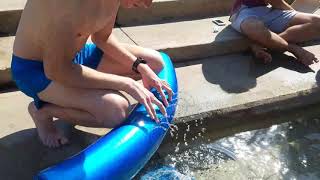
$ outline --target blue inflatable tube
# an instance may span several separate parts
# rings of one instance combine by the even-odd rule
[[[96,142],[85,149],[78,154],[54,166],[48,168],[42,171],[33,178],[37,180],[45,180],[49,179],[56,180],[103,180],[128,180],[133,178],[143,167],[159,147],[169,127],[169,123],[172,123],[176,108],[178,96],[177,98],[178,87],[175,70],[169,57],[165,54],[161,53],[165,65],[163,70],[157,75],[162,79],[167,81],[174,93],[172,100],[166,109],[167,111],[168,117],[164,117],[161,113],[158,107],[154,106],[158,117],[161,123],[159,124],[155,123],[149,116],[144,107],[140,104],[138,104],[129,116],[126,123],[114,129],[106,135],[102,137]],[[158,99],[161,99],[159,94],[153,89],[152,91]],[[166,96],[169,95],[165,92]]]

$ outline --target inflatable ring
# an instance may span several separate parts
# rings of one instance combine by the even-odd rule
[[[176,108],[178,96],[177,97],[178,88],[175,70],[169,57],[165,54],[161,53],[164,63],[164,68],[158,75],[160,79],[167,81],[174,93],[168,107],[166,108],[168,116],[164,117],[161,113],[158,107],[154,106],[160,122],[159,124],[150,118],[144,107],[140,104],[137,105],[128,117],[126,122],[113,130],[79,153],[69,158],[58,164],[48,168],[42,171],[35,176],[34,179],[39,180],[45,180],[49,179],[56,180],[99,180],[103,179],[112,180],[125,180],[132,179],[144,166],[159,147],[171,123],[172,123]],[[158,99],[161,99],[159,93],[154,89],[151,90]],[[167,91],[165,93],[168,98]]]

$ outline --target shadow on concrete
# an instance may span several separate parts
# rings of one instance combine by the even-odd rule
[[[71,156],[76,154],[98,139],[99,136],[81,131],[75,129],[75,128],[66,125],[58,121],[57,124],[67,135],[71,142],[69,145],[64,146],[60,148],[52,149],[46,147],[41,144],[39,140],[35,129],[28,129],[17,132],[4,137],[0,139],[0,160],[1,158],[0,167],[0,179],[12,180],[25,179],[30,179],[40,171],[65,159]]]
[[[5,93],[18,91],[18,89],[14,83],[7,83],[9,84],[5,84],[1,85],[0,89],[0,93]]]
[[[237,55],[231,55],[218,58],[215,60],[210,59],[203,61],[202,66],[204,76],[208,82],[219,85],[223,90],[229,93],[241,93],[246,92],[253,88],[257,86],[257,78],[266,74],[278,68],[283,68],[301,73],[315,72],[311,68],[307,67],[296,61],[295,57],[280,53],[272,53],[273,61],[268,64],[264,64],[257,60],[252,57],[249,52],[244,52],[241,56]]]
[[[213,30],[213,32],[215,35],[215,41],[220,42],[222,42],[229,38],[233,40],[236,39],[246,39],[246,37],[237,31],[230,25],[223,26],[219,26],[215,25],[216,24],[212,22],[214,30],[218,30],[215,32]],[[248,46],[248,44],[245,45]]]

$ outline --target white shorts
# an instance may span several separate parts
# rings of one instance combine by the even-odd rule
[[[285,10],[273,9],[272,7],[264,6],[254,7],[250,8],[246,6],[242,5],[244,6],[241,6],[240,10],[232,15],[230,19],[231,22],[231,26],[236,30],[241,33],[241,25],[243,21],[249,18],[256,18],[264,23],[267,28],[276,33],[280,33],[286,30],[290,21],[297,13],[296,11],[292,10]]]

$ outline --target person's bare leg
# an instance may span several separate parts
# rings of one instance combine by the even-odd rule
[[[288,51],[294,54],[297,58],[301,62],[306,65],[310,65],[317,61],[314,54],[294,44],[290,44],[284,39],[275,33],[274,33],[267,28],[265,27],[264,23],[255,18],[247,18],[241,25],[241,29],[244,34],[250,39],[266,48],[273,50],[283,51]]]
[[[44,105],[41,109],[37,110],[32,102],[29,106],[29,110],[31,117],[32,117],[37,128],[38,134],[43,144],[50,147],[57,147],[68,142],[68,139],[60,132],[56,128],[53,123],[53,117],[60,118],[70,123],[84,126],[95,127],[104,127],[111,128],[121,123],[127,117],[129,104],[128,100],[118,92],[105,90],[80,89],[68,88],[56,83],[52,82],[45,90],[39,93],[39,97],[43,100],[50,103]]]
[[[278,35],[283,38],[285,40],[290,43],[298,43],[311,40],[320,37],[320,16],[312,14],[305,13],[301,13],[299,12],[292,18],[288,25],[288,28],[283,32]],[[268,52],[267,53],[263,47],[255,43],[251,44],[251,49],[255,57],[262,60],[264,62],[270,62],[268,61],[273,58],[271,56]]]
[[[315,39],[320,37],[320,17],[319,15],[304,13],[297,13],[291,20],[288,25],[288,28],[283,32],[278,35],[287,41],[287,42],[292,43],[298,43]]]
[[[29,114],[30,114],[34,122],[40,139],[43,144],[49,147],[57,147],[61,145],[67,144],[69,141],[62,133],[57,130],[53,123],[53,117],[48,115],[46,111],[46,107],[43,108],[39,110],[37,110],[34,104],[34,102],[31,102],[28,107]]]
[[[51,103],[44,106],[44,110],[37,110],[33,109],[32,113],[37,115],[34,120],[36,124],[40,138],[45,145],[53,147],[59,146],[59,142],[63,136],[53,127],[52,117],[57,117],[65,120],[71,123],[85,126],[96,127],[107,127],[111,128],[122,122],[128,114],[129,104],[127,99],[117,92],[104,90],[98,90],[76,89],[64,87],[57,83],[51,83],[48,88],[39,94],[40,99]],[[129,51],[137,56],[142,57],[146,60],[148,64],[155,72],[159,72],[163,67],[163,62],[160,54],[156,51],[133,45],[123,44]],[[98,71],[131,77],[135,79],[139,79],[141,78],[137,73],[132,72],[131,68],[126,67],[106,55],[104,55],[97,69]]]
[[[258,44],[253,42],[250,45],[250,49],[252,52],[255,58],[261,61],[266,64],[266,63],[270,63],[272,61],[272,57],[270,53],[269,52],[268,53],[266,48],[264,48]]]

